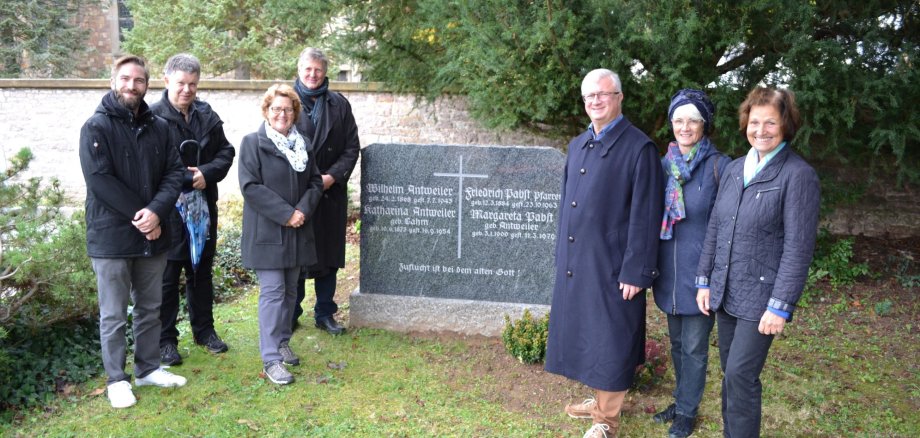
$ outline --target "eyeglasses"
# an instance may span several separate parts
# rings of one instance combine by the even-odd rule
[[[284,108],[282,107],[270,107],[271,112],[276,115],[284,113],[293,115],[295,110],[291,107]]]
[[[619,90],[614,92],[604,92],[587,94],[582,96],[582,98],[585,103],[592,102],[596,100],[604,101],[609,100],[612,96],[620,94]]]
[[[683,119],[672,119],[671,122],[673,127],[678,128],[682,128],[685,126],[693,127],[697,127],[704,123],[704,120],[694,119],[685,120]]]

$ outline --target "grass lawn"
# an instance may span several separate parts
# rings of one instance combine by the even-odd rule
[[[65,391],[56,401],[40,409],[22,412],[13,424],[0,424],[0,436],[119,436],[146,437],[299,436],[322,437],[365,436],[536,437],[581,436],[590,422],[568,418],[562,411],[564,404],[589,397],[591,392],[580,384],[543,372],[539,365],[523,365],[504,353],[500,340],[447,335],[400,334],[368,329],[352,329],[344,336],[332,337],[308,325],[295,332],[291,344],[301,358],[301,366],[290,368],[298,381],[288,386],[277,386],[260,377],[256,313],[257,291],[249,288],[237,301],[216,306],[217,329],[232,348],[228,353],[215,356],[192,344],[187,322],[182,321],[180,350],[186,362],[171,370],[188,378],[189,384],[180,389],[135,388],[138,405],[124,410],[112,410],[104,393],[104,376]],[[920,330],[920,302],[911,299],[918,289],[904,289],[892,278],[868,279],[850,288],[812,298],[810,307],[801,309],[784,334],[774,342],[764,374],[764,436],[918,436],[920,432]],[[621,424],[621,437],[667,436],[666,427],[654,424],[649,414],[668,405],[674,378],[669,373],[660,384],[630,393]],[[721,437],[719,350],[713,346],[705,396],[695,437]],[[349,268],[341,272],[339,301],[343,308],[341,316],[347,321],[347,294],[357,283],[357,248],[349,245]],[[665,317],[649,302],[649,338],[666,340]],[[874,305],[885,300],[896,303],[889,308]]]

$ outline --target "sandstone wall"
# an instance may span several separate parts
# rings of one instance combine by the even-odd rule
[[[75,74],[80,77],[87,78],[107,77],[113,63],[114,55],[120,51],[117,5],[115,0],[111,0],[92,5],[88,5],[81,9],[76,19],[79,25],[86,33],[86,41],[87,53],[79,59]]]
[[[30,147],[36,157],[27,176],[57,177],[75,205],[81,205],[85,191],[77,150],[80,129],[108,90],[108,80],[44,80],[0,79],[0,171],[5,170],[9,157],[23,147]],[[445,97],[430,105],[419,105],[413,97],[385,92],[378,84],[356,83],[333,83],[333,88],[339,90],[351,101],[358,126],[361,146],[378,143],[535,145],[562,147],[567,138],[543,138],[528,133],[498,132],[487,129],[467,115],[465,99],[455,96]],[[876,191],[865,203],[838,209],[831,216],[822,218],[822,224],[836,234],[858,234],[881,237],[900,238],[918,235],[916,224],[920,219],[920,194],[901,190],[890,190],[884,193]],[[260,122],[259,98],[272,81],[243,81],[219,80],[202,82],[199,97],[212,105],[224,120],[227,137],[237,146],[244,135],[255,130]],[[220,184],[222,194],[239,192],[235,165],[226,180]],[[162,82],[152,81],[146,102],[155,102],[162,95]]]
[[[30,147],[36,157],[30,169],[30,175],[59,178],[69,197],[78,203],[85,197],[85,189],[77,151],[80,130],[86,119],[90,117],[108,89],[108,80],[0,80],[0,170],[4,169],[10,156],[23,147]],[[374,143],[477,144],[563,146],[565,139],[548,139],[525,133],[499,132],[487,129],[467,115],[465,100],[461,97],[444,97],[433,104],[419,106],[413,97],[381,91],[377,84],[333,83],[332,87],[341,91],[351,102],[358,126],[362,147]],[[262,94],[274,81],[202,81],[198,97],[211,104],[225,122],[225,132],[232,143],[237,146],[244,135],[255,130],[262,121],[259,106]],[[219,185],[223,193],[238,192],[235,165],[226,180]],[[152,81],[145,101],[152,103],[160,99],[163,91],[161,81]]]

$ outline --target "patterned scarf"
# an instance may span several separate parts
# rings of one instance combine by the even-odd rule
[[[294,170],[301,173],[306,167],[308,156],[306,145],[304,139],[297,131],[295,126],[291,126],[288,135],[286,136],[273,129],[266,120],[265,125],[266,134],[276,147],[287,159]]]
[[[326,108],[328,86],[329,81],[327,76],[320,87],[316,89],[309,89],[301,82],[299,78],[295,80],[294,88],[300,99],[302,104],[306,108],[310,107],[305,103],[315,97],[316,99],[313,105],[313,111],[309,114],[317,132],[320,132],[320,123],[322,120],[322,115]]]
[[[704,136],[691,150],[686,156],[681,153],[678,143],[674,142],[669,143],[664,166],[668,175],[668,179],[665,194],[665,205],[660,234],[660,240],[670,240],[673,236],[673,227],[675,223],[686,218],[686,215],[682,185],[691,179],[692,172],[704,158],[710,154],[712,146],[708,137]]]

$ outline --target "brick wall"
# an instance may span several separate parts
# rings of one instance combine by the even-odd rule
[[[119,44],[117,8],[116,1],[112,0],[84,7],[77,18],[78,25],[86,32],[86,43],[87,51],[85,56],[80,57],[75,72],[70,76],[84,78],[94,78],[107,77],[116,53],[120,51]]]
[[[4,169],[10,156],[23,147],[31,148],[36,158],[29,170],[29,175],[59,178],[69,197],[79,203],[86,194],[77,150],[80,129],[107,91],[108,80],[0,80],[0,170]],[[350,100],[358,126],[361,145],[366,146],[373,143],[478,144],[563,146],[567,139],[542,138],[528,133],[500,132],[487,129],[468,116],[464,97],[444,97],[429,105],[416,106],[417,102],[413,97],[380,91],[377,84],[332,83],[333,88],[339,89]],[[259,108],[261,95],[273,81],[203,81],[199,90],[199,98],[210,103],[223,119],[227,136],[237,146],[244,135],[257,129],[262,120]],[[223,192],[238,192],[235,166],[220,187]],[[159,100],[163,90],[161,81],[153,81],[145,99],[149,103]]]

